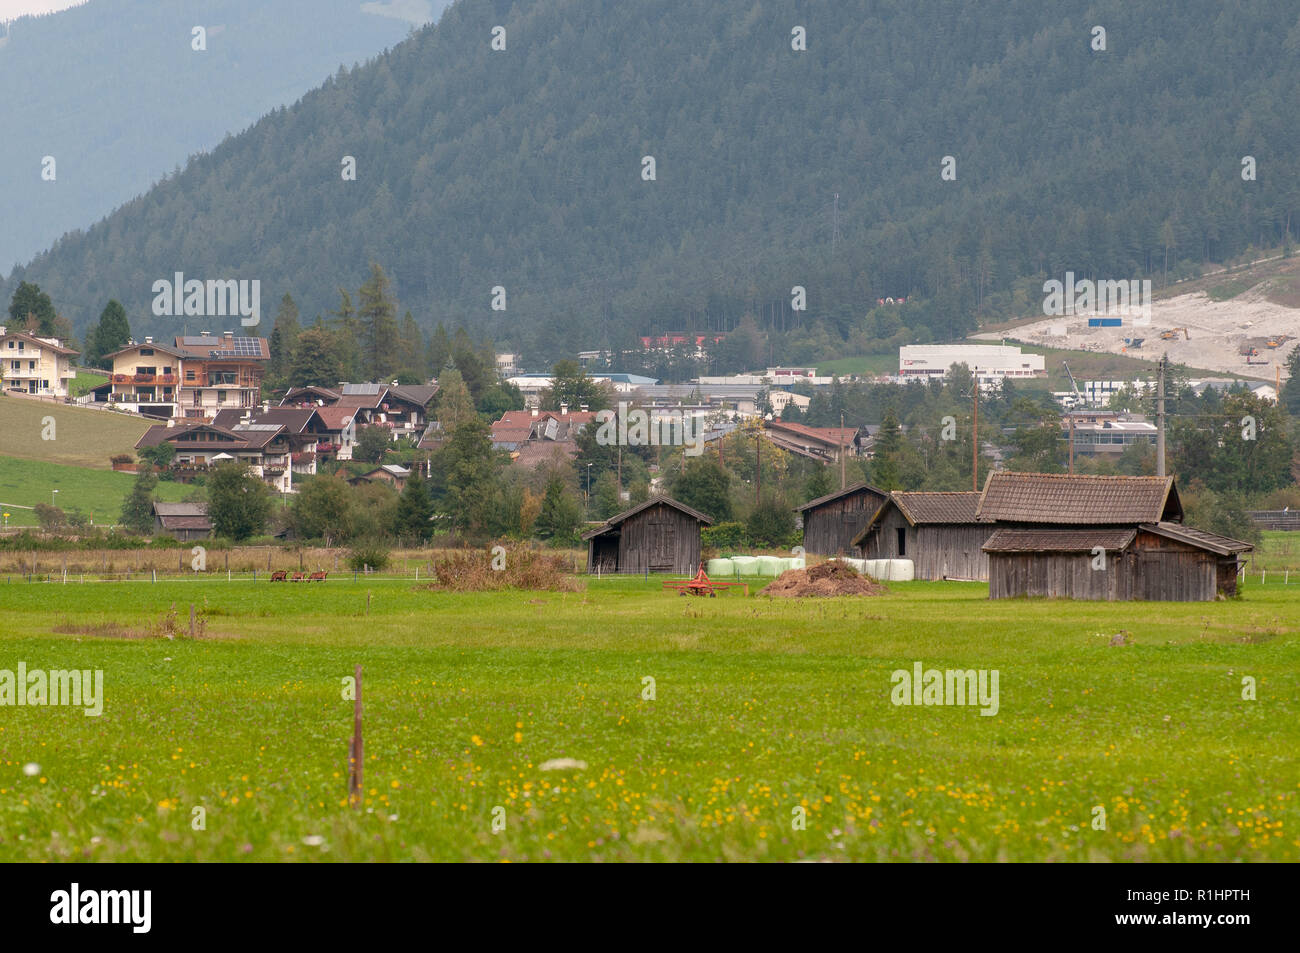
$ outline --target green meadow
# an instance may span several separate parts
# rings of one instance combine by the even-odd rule
[[[1296,589],[1248,583],[1243,598],[1205,604],[1103,604],[1014,600],[990,603],[979,583],[897,583],[881,598],[790,601],[738,594],[698,600],[662,592],[659,579],[591,580],[583,592],[436,593],[399,580],[332,578],[324,584],[275,585],[210,576],[154,583],[0,584],[0,669],[102,669],[103,714],[92,718],[76,707],[0,706],[0,855],[9,860],[473,860],[1244,861],[1300,859],[1300,662]],[[978,706],[894,705],[891,672],[923,667],[999,671],[998,713],[983,716]],[[347,804],[347,754],[354,710],[343,685],[357,663],[364,667],[364,805]],[[568,758],[586,766],[543,770],[546,761]],[[190,604],[196,606],[198,637],[188,638]]]
[[[68,513],[76,507],[102,527],[118,522],[123,502],[130,493],[136,477],[135,473],[97,470],[45,461],[0,456],[0,503],[8,514],[7,526],[38,526],[34,508],[38,503],[53,504]],[[154,498],[165,501],[180,501],[195,488],[174,482],[160,482],[154,491]]]

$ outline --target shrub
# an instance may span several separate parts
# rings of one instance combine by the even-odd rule
[[[748,534],[744,524],[737,521],[730,521],[703,528],[701,532],[701,539],[704,546],[720,550],[736,549],[748,545]]]
[[[372,570],[381,570],[389,565],[390,557],[390,552],[381,541],[362,541],[355,544],[349,551],[346,564],[354,571],[363,571],[368,567]]]
[[[488,550],[471,550],[449,553],[436,560],[432,566],[437,581],[423,588],[459,591],[478,591],[508,589],[530,590],[577,591],[583,587],[573,576],[568,559],[564,555],[543,553],[524,548],[519,548],[495,555]]]

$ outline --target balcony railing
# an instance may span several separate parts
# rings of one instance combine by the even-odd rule
[[[175,385],[178,381],[175,374],[169,373],[165,374],[112,374],[112,384],[134,384],[138,385],[145,384]]]

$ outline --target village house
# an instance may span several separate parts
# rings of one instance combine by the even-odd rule
[[[589,546],[587,572],[592,573],[695,573],[701,565],[701,528],[714,522],[712,518],[668,497],[652,498],[617,515],[583,535]]]
[[[763,434],[770,442],[786,451],[827,464],[840,463],[841,455],[852,456],[861,454],[862,439],[857,428],[813,427],[798,423],[776,419],[765,422]]]
[[[534,410],[506,411],[501,418],[491,425],[491,438],[494,448],[506,450],[510,455],[512,465],[532,469],[560,454],[573,458],[578,452],[576,437],[582,430],[595,421],[596,414],[585,410],[570,412],[567,406],[562,406],[559,412]]]
[[[155,446],[165,442],[170,443],[176,450],[172,468],[183,482],[224,462],[237,461],[243,463],[252,474],[262,479],[280,493],[293,492],[292,437],[281,424],[238,423],[231,427],[221,427],[208,423],[179,424],[172,422],[151,427],[135,445],[137,450]]]
[[[317,470],[318,447],[332,439],[319,410],[312,408],[305,409],[280,407],[272,408],[264,405],[260,408],[247,410],[225,410],[218,413],[212,422],[215,426],[238,432],[240,426],[255,425],[274,425],[282,427],[282,436],[288,439],[292,472],[302,475],[314,475]]]
[[[42,337],[0,326],[0,378],[5,392],[54,399],[69,399],[72,380],[75,376],[71,359],[80,352],[63,346],[58,338]]]
[[[982,548],[994,530],[994,525],[977,517],[980,493],[972,491],[961,492],[893,491],[852,542],[864,559],[909,559],[913,561],[916,579],[933,580],[951,579],[988,580],[988,557]]]
[[[390,385],[375,383],[345,383],[340,386],[340,396],[333,407],[352,409],[355,427],[378,425],[389,429],[393,440],[405,437],[414,442],[419,440],[428,425],[428,406],[438,391],[438,385]]]
[[[886,492],[868,484],[860,482],[811,501],[796,509],[803,519],[803,544],[807,554],[825,556],[846,555],[854,551],[856,538],[865,528],[887,498]]]
[[[315,408],[328,428],[331,446],[323,446],[319,452],[332,459],[349,460],[356,440],[358,427],[379,426],[388,428],[392,441],[404,437],[416,442],[421,441],[429,426],[428,407],[439,390],[438,384],[412,385],[343,382],[337,389],[314,385],[292,388],[282,398],[280,407]]]
[[[261,386],[270,354],[267,339],[259,337],[237,337],[229,330],[218,337],[205,330],[198,336],[176,336],[174,346],[181,356],[182,374],[180,385],[180,416],[188,420],[210,420],[220,411],[233,408],[252,408],[261,403]]]
[[[979,503],[978,518],[997,524],[983,548],[989,559],[990,598],[1041,596],[1105,600],[1200,601],[1235,594],[1241,555],[1253,549],[1249,543],[1182,526],[1183,511],[1173,478],[1016,473],[1000,471],[989,474]]]
[[[364,483],[384,483],[401,492],[410,476],[412,470],[396,464],[386,464],[347,480],[351,485],[358,486]]]
[[[181,417],[180,395],[183,353],[175,348],[155,343],[152,337],[146,337],[143,343],[132,342],[122,349],[105,356],[110,362],[109,380],[92,391],[92,402],[106,402],[116,409],[164,420]]]

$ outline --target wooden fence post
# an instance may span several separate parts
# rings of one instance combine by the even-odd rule
[[[195,638],[196,632],[196,619],[195,606],[192,602],[190,605],[190,621],[189,632],[191,639]]]
[[[362,728],[362,665],[356,664],[354,674],[354,732],[350,748],[349,797],[350,803],[355,807],[360,808],[362,801],[363,767],[364,754]]]

